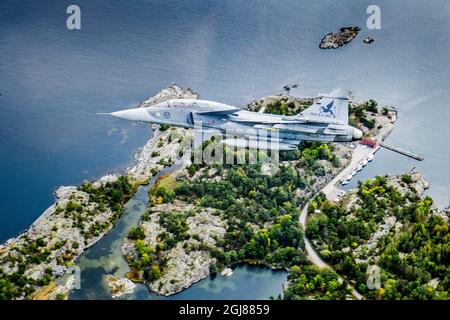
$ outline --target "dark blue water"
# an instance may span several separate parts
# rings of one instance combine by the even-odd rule
[[[240,106],[263,95],[280,93],[283,84],[300,82],[300,87],[293,94],[308,96],[338,87],[350,88],[363,97],[371,97],[398,108],[400,118],[389,142],[423,154],[427,160],[417,165],[431,183],[430,193],[439,205],[444,206],[449,203],[450,155],[447,140],[450,136],[449,90],[450,68],[448,61],[450,50],[450,3],[446,1],[377,1],[382,10],[382,30],[372,31],[365,29],[366,9],[370,1],[253,1],[77,1],[82,10],[82,31],[68,31],[65,26],[66,8],[72,1],[49,1],[1,0],[0,5],[0,93],[0,166],[2,173],[0,184],[0,240],[7,239],[30,225],[53,200],[52,191],[59,185],[75,184],[127,165],[134,150],[148,139],[151,133],[147,127],[100,116],[94,113],[116,110],[135,104],[174,81],[193,88],[206,98]],[[318,50],[318,42],[325,33],[353,23],[364,28],[351,44],[337,50]],[[415,163],[383,150],[363,173],[369,176],[381,172],[399,173]],[[361,38],[369,34],[376,39],[372,45],[363,45]]]

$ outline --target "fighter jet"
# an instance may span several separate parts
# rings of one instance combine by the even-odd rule
[[[358,140],[362,138],[362,131],[358,129],[348,125],[348,108],[349,94],[347,90],[338,89],[328,94],[319,94],[319,99],[312,105],[297,115],[291,116],[264,113],[264,110],[253,112],[217,102],[192,99],[172,99],[151,106],[124,110],[110,113],[114,117],[133,121],[160,124],[197,129],[203,132],[218,132],[226,137],[220,141],[226,145],[244,148],[280,150],[296,150],[300,141],[343,142]]]

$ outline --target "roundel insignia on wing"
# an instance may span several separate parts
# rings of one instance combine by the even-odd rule
[[[167,119],[169,119],[171,115],[170,116],[170,112],[167,112],[167,111],[163,113],[163,117]]]

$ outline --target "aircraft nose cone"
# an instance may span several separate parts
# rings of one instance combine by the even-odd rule
[[[133,109],[128,109],[115,112],[112,112],[111,115],[117,118],[134,121],[149,121],[150,117],[148,113],[145,108],[135,108]]]
[[[363,134],[364,133],[360,130],[356,128],[353,128],[353,140],[360,140],[362,138]]]

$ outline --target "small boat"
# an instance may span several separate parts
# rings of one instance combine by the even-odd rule
[[[365,159],[362,163],[362,165],[363,167],[367,165],[368,163],[367,159],[366,161]]]
[[[351,175],[353,176],[357,174],[357,171],[356,170],[352,172]]]
[[[224,268],[226,269],[222,270],[221,274],[222,276],[226,276],[228,277],[232,275],[233,275],[233,270],[230,268]]]
[[[350,182],[347,180],[345,180],[341,182],[342,185],[346,185]]]
[[[372,161],[374,159],[374,155],[372,154],[370,154],[367,159],[368,162]]]
[[[346,178],[346,180],[350,181],[352,179],[353,175],[348,175]]]
[[[356,169],[357,172],[361,171],[363,167],[361,166],[363,165],[359,165]]]

